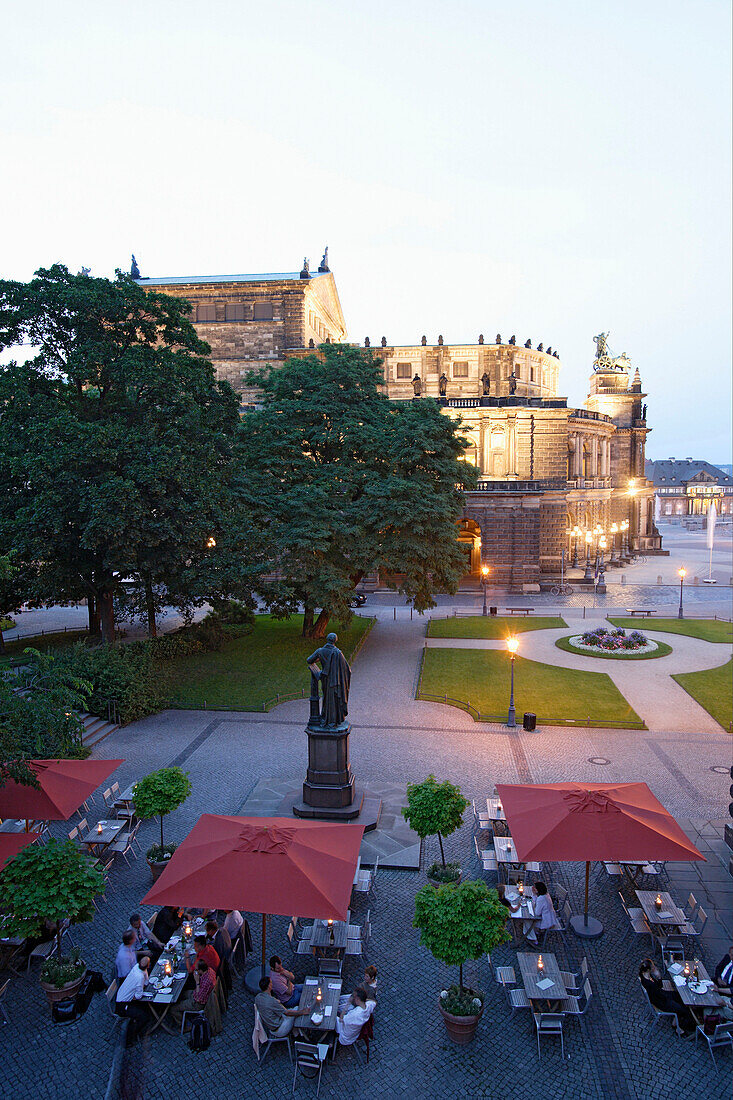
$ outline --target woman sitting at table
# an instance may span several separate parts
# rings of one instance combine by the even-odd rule
[[[365,968],[363,983],[362,981],[361,985],[367,997],[367,1002],[366,1006],[370,1013],[376,1008],[377,970],[375,965],[370,965]],[[354,997],[354,993],[350,994],[341,994],[339,1001],[339,1012],[346,1011],[355,1004]]]
[[[534,944],[538,943],[536,933],[537,927],[540,931],[560,928],[560,923],[555,912],[554,907],[545,883],[540,880],[532,884],[532,898],[535,917],[529,930],[525,933],[528,940]]]
[[[714,974],[714,980],[717,991],[723,995],[730,997],[733,986],[733,945],[717,965]]]
[[[663,1012],[673,1013],[676,1017],[675,1028],[679,1037],[689,1038],[695,1033],[696,1023],[689,1010],[684,1004],[676,990],[664,990],[662,982],[662,976],[654,961],[645,957],[639,969],[639,978],[653,1006]]]

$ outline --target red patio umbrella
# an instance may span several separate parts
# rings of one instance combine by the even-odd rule
[[[359,825],[279,818],[226,816],[204,814],[175,852],[157,881],[142,899],[144,903],[245,910],[262,913],[262,973],[265,967],[266,914],[296,915],[317,919],[346,918],[364,827]]]
[[[705,859],[644,782],[627,783],[566,783],[527,785],[496,785],[520,861],[582,861],[586,863],[585,904],[584,919],[573,918],[573,930],[583,937],[600,935],[603,930],[601,923],[587,916],[590,861],[633,861],[638,859],[683,861]]]
[[[40,787],[36,788],[8,780],[0,789],[0,818],[12,817],[38,821],[51,820],[67,820],[93,793],[101,783],[111,775],[124,760],[66,759],[31,760],[27,763],[39,780]]]
[[[0,833],[0,871],[22,850],[39,839],[40,834],[36,832],[23,832],[21,833]]]

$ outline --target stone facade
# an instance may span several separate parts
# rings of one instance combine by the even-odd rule
[[[383,362],[386,393],[393,401],[436,399],[449,416],[460,417],[469,443],[468,459],[480,469],[478,489],[469,495],[458,539],[467,547],[468,575],[478,579],[482,563],[490,566],[492,582],[518,588],[535,585],[559,576],[564,551],[566,564],[585,553],[570,531],[605,529],[610,549],[621,548],[621,535],[611,538],[611,524],[629,523],[629,551],[661,552],[661,540],[654,524],[653,486],[645,479],[646,405],[638,370],[630,381],[627,359],[596,361],[585,403],[574,409],[559,393],[560,360],[556,350],[502,341],[499,335],[489,344],[480,336],[477,344],[428,344],[425,336],[417,345],[389,346],[383,337],[373,351]],[[228,381],[241,396],[243,410],[256,404],[257,394],[246,382],[248,372],[269,363],[277,366],[289,356],[303,354],[325,341],[346,341],[346,327],[332,273],[321,270],[312,276],[306,269],[299,273],[139,280],[144,287],[190,299],[194,308],[192,320],[201,337],[210,345],[217,376]]]

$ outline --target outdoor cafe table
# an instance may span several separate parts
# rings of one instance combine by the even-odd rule
[[[507,869],[512,868],[519,869],[524,868],[524,862],[519,860],[514,842],[511,836],[494,838],[494,849],[498,864],[503,864]]]
[[[177,966],[174,966],[172,951],[166,949],[159,958],[150,974],[150,978],[142,997],[142,1002],[149,1005],[155,1022],[150,1029],[151,1033],[162,1026],[169,1034],[178,1034],[178,1027],[169,1027],[166,1017],[172,1005],[178,1002],[185,986],[188,975],[180,937],[173,937],[169,943],[181,956]],[[155,988],[162,982],[166,960],[169,961],[174,969],[172,983],[166,988]]]
[[[520,907],[517,911],[507,910],[511,919],[519,921],[539,919],[535,917],[533,902],[531,894],[527,893],[520,895],[518,891],[510,892],[508,888],[505,894],[506,901],[516,902],[521,902]]]
[[[308,1008],[312,1011],[308,1017],[302,1016],[295,1022],[298,1028],[321,1032],[327,1040],[331,1037],[329,1033],[335,1031],[339,1003],[342,987],[342,980],[335,976],[323,975],[319,978],[309,977],[305,979],[299,1003],[300,1009]],[[323,1014],[323,1019],[320,1024],[313,1024],[312,1015],[316,1011],[316,995],[320,985],[322,998],[320,1010]]]
[[[705,1007],[719,1007],[720,995],[715,991],[714,987],[701,994],[694,992],[685,979],[680,985],[677,980],[681,977],[685,962],[689,965],[691,975],[696,964],[701,982],[709,983],[710,979],[701,961],[684,960],[667,967],[668,972],[674,984],[676,990],[684,1004],[690,1007],[692,1011],[701,1010]]]
[[[525,991],[529,1000],[533,1002],[544,1001],[551,1003],[561,1001],[568,996],[556,958],[554,954],[542,952],[541,956],[543,964],[542,972],[538,970],[538,961],[541,953],[530,953],[518,952],[517,957]]]
[[[353,886],[357,886],[361,865],[361,858],[360,855],[357,859],[356,869],[355,870],[353,880]]]
[[[488,797],[486,801],[487,807],[488,818],[493,821],[500,821],[505,822],[506,820],[504,809],[499,798],[495,796],[493,797]]]
[[[670,929],[678,929],[686,924],[686,916],[677,906],[669,893],[663,891],[659,894],[662,903],[660,911],[656,907],[655,902],[658,895],[658,891],[637,890],[636,894],[649,924]]]
[[[26,823],[25,819],[11,819],[9,818],[2,821],[0,825],[0,831],[8,833],[19,833],[24,831],[26,827]]]
[[[119,835],[128,825],[127,819],[103,820],[94,825],[84,837],[80,838],[80,844],[85,845],[94,855],[100,855],[112,843],[116,840]],[[102,825],[102,831],[97,827]]]
[[[117,795],[115,802],[128,804],[128,805],[134,801],[134,788],[137,784],[138,780],[136,780],[129,784],[127,788]]]
[[[313,951],[323,952],[327,949],[342,951],[347,947],[348,928],[345,921],[334,921],[332,926],[333,934],[333,943],[331,939],[329,929],[326,921],[315,921],[311,928],[304,931],[308,934],[308,942]]]

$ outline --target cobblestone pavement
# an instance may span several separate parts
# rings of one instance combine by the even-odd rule
[[[539,1063],[530,1015],[524,1010],[511,1019],[501,988],[493,981],[485,959],[466,965],[466,979],[487,991],[486,1007],[473,1045],[459,1049],[447,1041],[437,1007],[437,994],[456,974],[430,957],[411,926],[414,894],[424,880],[422,873],[389,872],[380,876],[377,898],[370,903],[374,938],[367,958],[379,967],[379,1000],[370,1065],[361,1067],[351,1050],[343,1050],[324,1069],[320,1096],[342,1100],[376,1090],[387,1099],[482,1097],[522,1098],[539,1089],[544,1097],[634,1100],[730,1097],[731,1054],[720,1052],[718,1075],[705,1048],[678,1040],[666,1024],[651,1030],[636,976],[639,960],[649,949],[648,939],[631,935],[613,882],[595,873],[591,909],[604,923],[605,935],[583,946],[571,936],[555,946],[563,968],[576,968],[585,952],[595,997],[584,1019],[566,1023],[566,1061],[552,1043],[545,1043]],[[727,807],[728,778],[709,769],[729,763],[732,745],[726,734],[553,729],[511,734],[499,726],[477,725],[456,709],[415,701],[413,695],[424,638],[424,622],[378,622],[355,664],[351,700],[353,768],[360,779],[402,783],[432,771],[459,783],[467,797],[482,801],[496,782],[644,778],[671,812],[711,839],[703,897],[711,915],[700,953],[713,966],[727,937],[733,937],[729,904],[715,905],[730,881],[717,857],[716,829]],[[236,813],[260,777],[301,780],[305,765],[307,702],[294,701],[266,715],[169,711],[119,730],[95,750],[95,756],[126,758],[115,776],[122,786],[155,768],[177,761],[190,773],[193,796],[166,821],[169,839],[183,839],[202,811]],[[104,1097],[114,1049],[113,1021],[100,995],[80,1021],[62,1028],[51,1025],[35,968],[30,976],[13,977],[6,1002],[12,1023],[1,1030],[6,1055],[0,1075],[0,1094],[18,1100],[71,1100]],[[124,1063],[129,1096],[165,1100],[191,1095],[204,1100],[290,1095],[292,1070],[284,1047],[274,1047],[263,1066],[257,1064],[251,1048],[252,1001],[238,981],[222,1032],[206,1054],[194,1055],[182,1039],[159,1032],[132,1050]],[[149,884],[148,866],[140,859],[115,867],[108,897],[92,922],[73,930],[89,964],[108,975],[119,938]],[[467,876],[482,876],[473,849],[470,812],[462,829],[446,840],[447,856],[461,860]],[[555,869],[577,909],[582,899],[582,868],[564,864]],[[673,894],[682,901],[691,886],[704,887],[697,868],[673,867]],[[286,958],[285,918],[272,918],[268,942]],[[515,964],[515,949],[508,944],[496,953],[495,964]],[[354,960],[344,967],[347,990],[361,974]],[[143,849],[154,840],[156,825],[147,822],[140,833]],[[363,922],[368,905],[363,900],[354,905],[354,919]],[[296,1096],[313,1095],[313,1083],[299,1081]],[[299,980],[306,972],[302,956],[292,964]],[[426,859],[438,854],[434,840],[427,841]],[[257,916],[249,914],[258,949]]]

